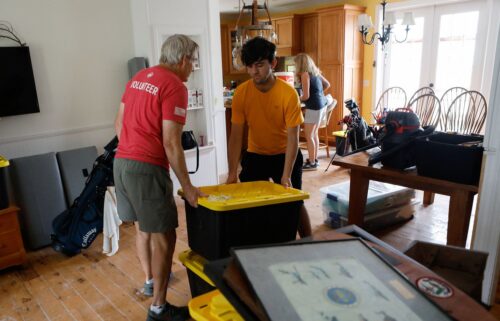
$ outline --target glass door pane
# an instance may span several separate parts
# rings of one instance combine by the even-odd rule
[[[481,50],[482,46],[478,46],[478,32],[480,17],[480,7],[476,1],[474,6],[463,4],[436,7],[436,19],[438,22],[436,30],[436,45],[435,75],[434,79],[436,96],[440,97],[449,88],[459,86],[468,89],[479,88],[479,84],[473,84],[474,74],[480,74],[482,70],[481,65],[475,67],[475,58]]]
[[[401,26],[403,12],[396,12],[397,20],[397,24],[394,29],[394,33],[387,49],[387,53],[385,58],[384,79],[384,89],[395,86],[402,87],[406,92],[408,97],[419,88],[421,87],[424,68],[422,67],[426,60],[425,50],[429,45],[425,43],[427,36],[428,30],[433,29],[426,25],[432,22],[432,12],[428,10],[419,10],[413,11],[416,25],[410,27],[406,41],[400,43],[395,40],[402,41],[406,35],[405,26]]]
[[[485,0],[476,0],[453,3],[448,5],[430,6],[417,9],[393,11],[398,19],[391,40],[388,45],[384,57],[382,88],[378,92],[394,86],[402,87],[406,91],[408,99],[419,88],[426,86],[432,87],[439,98],[449,88],[458,86],[476,90],[481,88],[481,75],[483,71],[484,58],[485,36],[487,27],[485,10],[486,4]],[[394,39],[403,40],[406,34],[405,27],[400,24],[405,11],[413,11],[416,25],[410,27],[408,38],[405,42],[399,43]]]

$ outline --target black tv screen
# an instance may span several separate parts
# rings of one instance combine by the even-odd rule
[[[39,107],[34,77],[30,56],[29,47],[0,47],[0,117],[34,113],[40,112]]]

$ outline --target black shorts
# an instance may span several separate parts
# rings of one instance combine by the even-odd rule
[[[283,172],[285,161],[285,154],[269,155],[263,155],[250,152],[245,152],[241,160],[242,170],[239,176],[240,182],[259,181],[267,181],[271,178],[274,183],[281,184],[281,179]],[[292,171],[291,178],[292,188],[301,189],[302,185],[302,175],[303,157],[300,149],[299,148],[297,155]]]

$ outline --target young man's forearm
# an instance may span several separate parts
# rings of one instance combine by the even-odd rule
[[[283,177],[291,178],[291,174],[293,170],[294,163],[295,163],[298,151],[298,127],[288,128],[287,147],[285,157],[285,162],[284,166]]]

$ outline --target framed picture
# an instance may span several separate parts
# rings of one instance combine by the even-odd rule
[[[396,270],[361,240],[355,239],[304,243],[294,243],[262,247],[233,249],[233,253],[255,296],[260,302],[269,320],[340,321],[354,320],[365,321],[397,321],[452,320],[448,315],[416,289],[400,272]]]

